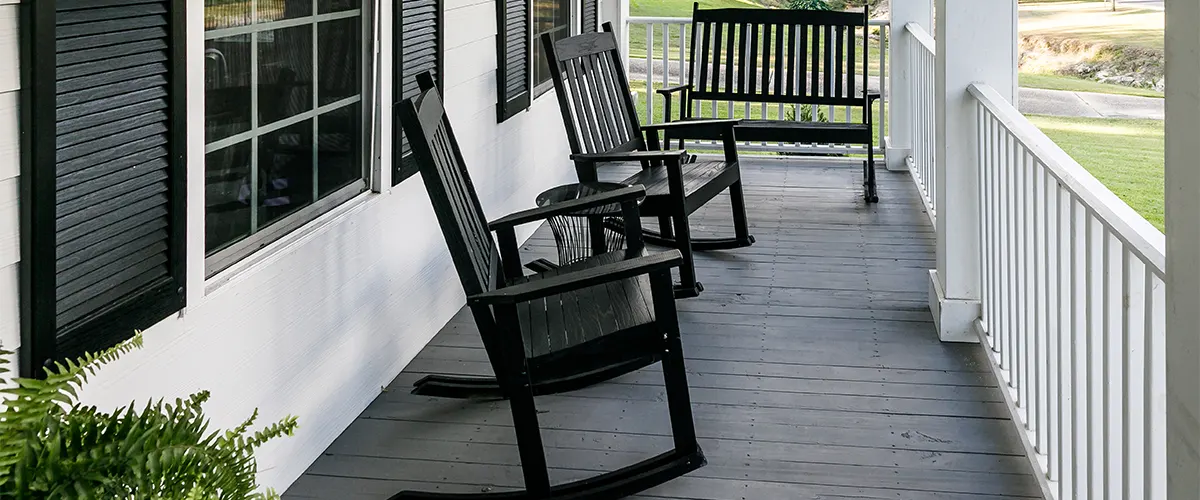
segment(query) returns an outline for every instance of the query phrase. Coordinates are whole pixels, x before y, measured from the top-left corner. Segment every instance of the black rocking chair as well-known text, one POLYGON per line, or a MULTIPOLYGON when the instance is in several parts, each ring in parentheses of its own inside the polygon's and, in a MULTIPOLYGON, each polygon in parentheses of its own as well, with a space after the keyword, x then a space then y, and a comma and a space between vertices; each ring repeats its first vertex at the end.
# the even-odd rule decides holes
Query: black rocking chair
POLYGON ((641 162, 642 170, 622 182, 629 184, 643 184, 646 188, 646 199, 641 208, 643 215, 659 217, 660 232, 645 231, 646 242, 679 249, 684 260, 680 268, 681 284, 676 287, 676 297, 694 297, 704 290, 696 278, 693 251, 730 249, 751 246, 755 240, 749 233, 734 133, 738 120, 697 120, 641 126, 611 24, 605 23, 603 32, 583 34, 556 41, 546 34, 542 39, 580 182, 597 181, 597 163, 614 162, 641 162), (728 188, 733 211, 735 238, 691 238, 688 216, 728 188), (667 151, 671 140, 719 136, 723 143, 724 161, 699 161, 680 150, 667 151), (659 132, 666 134, 660 143, 659 132))
MULTIPOLYGON (((637 202, 644 197, 644 188, 636 186, 520 212, 487 224, 432 78, 427 74, 420 76, 421 96, 400 103, 399 120, 412 148, 461 281, 496 379, 491 382, 510 402, 525 484, 525 491, 463 494, 400 492, 391 499, 465 499, 478 498, 574 500, 617 498, 643 491, 701 467, 706 463, 695 437, 670 271, 682 261, 678 251, 646 254, 641 236, 637 202), (534 401, 536 395, 575 389, 658 361, 662 363, 674 441, 672 450, 624 468, 584 480, 551 486, 534 401), (539 222, 549 217, 612 204, 621 204, 628 249, 606 253, 531 276, 523 276, 514 230, 517 225, 539 222), (489 230, 497 232, 501 246, 499 252, 489 230)), ((466 390, 478 388, 481 384, 466 383, 466 390)))

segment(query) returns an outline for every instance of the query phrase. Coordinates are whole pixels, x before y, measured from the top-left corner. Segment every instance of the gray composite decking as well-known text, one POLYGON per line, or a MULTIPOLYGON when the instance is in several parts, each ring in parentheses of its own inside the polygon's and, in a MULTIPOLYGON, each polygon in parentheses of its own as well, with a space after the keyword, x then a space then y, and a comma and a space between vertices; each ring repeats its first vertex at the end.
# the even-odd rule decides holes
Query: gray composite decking
MULTIPOLYGON (((938 343, 927 307, 927 270, 934 266, 934 236, 908 175, 880 171, 880 204, 870 207, 861 202, 858 168, 801 160, 746 159, 742 161, 749 216, 757 244, 751 248, 698 254, 697 273, 707 289, 700 297, 678 301, 697 431, 709 465, 684 477, 648 491, 635 498, 706 499, 827 499, 831 498, 972 499, 1041 497, 979 346, 938 343)), ((508 405, 502 401, 458 401, 409 395, 410 384, 427 373, 490 374, 470 314, 460 312, 285 494, 285 498, 384 499, 403 488, 455 492, 499 491, 521 487, 522 479, 508 405)), ((570 394, 537 398, 553 481, 567 481, 618 468, 670 448, 669 425, 660 368, 655 366, 570 394)), ((727 197, 721 197, 692 218, 696 234, 733 233, 727 197)), ((553 256, 553 240, 545 226, 525 245, 528 257, 553 256)))

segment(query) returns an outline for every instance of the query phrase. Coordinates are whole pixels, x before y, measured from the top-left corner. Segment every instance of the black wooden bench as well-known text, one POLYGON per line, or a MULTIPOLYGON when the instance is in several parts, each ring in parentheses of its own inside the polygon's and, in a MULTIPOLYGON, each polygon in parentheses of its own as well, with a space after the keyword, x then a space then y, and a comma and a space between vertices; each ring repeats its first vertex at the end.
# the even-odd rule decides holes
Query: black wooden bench
POLYGON ((698 103, 723 103, 793 105, 798 116, 802 105, 847 107, 861 112, 861 120, 842 122, 801 121, 775 118, 746 116, 737 127, 737 140, 750 141, 866 145, 868 159, 863 164, 864 200, 877 203, 871 107, 878 94, 867 93, 868 57, 856 50, 866 40, 869 17, 866 10, 857 12, 769 9, 700 9, 698 3, 694 5, 687 84, 658 90, 666 99, 665 116, 672 117, 672 95, 680 94, 680 115, 684 121, 692 118, 698 103))

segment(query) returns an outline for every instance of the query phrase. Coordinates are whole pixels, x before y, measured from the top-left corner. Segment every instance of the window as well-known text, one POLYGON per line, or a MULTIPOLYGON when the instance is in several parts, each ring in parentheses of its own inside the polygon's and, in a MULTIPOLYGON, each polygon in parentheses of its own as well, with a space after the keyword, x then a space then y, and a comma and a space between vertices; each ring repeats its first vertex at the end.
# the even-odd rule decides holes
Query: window
POLYGON ((361 0, 205 0, 205 246, 207 275, 214 274, 338 204, 366 190, 368 173, 364 150, 365 122, 363 117, 365 65, 370 53, 361 0))
POLYGON ((574 0, 534 0, 533 15, 533 45, 537 48, 533 52, 533 84, 537 94, 544 92, 550 88, 549 82, 551 78, 544 50, 541 45, 542 34, 549 33, 553 40, 557 41, 569 37, 571 33, 571 6, 574 0))
POLYGON ((55 2, 32 2, 21 31, 22 233, 21 288, 23 344, 21 366, 25 375, 40 375, 43 363, 107 348, 184 307, 186 167, 184 1, 97 2, 93 0, 59 0, 55 2))

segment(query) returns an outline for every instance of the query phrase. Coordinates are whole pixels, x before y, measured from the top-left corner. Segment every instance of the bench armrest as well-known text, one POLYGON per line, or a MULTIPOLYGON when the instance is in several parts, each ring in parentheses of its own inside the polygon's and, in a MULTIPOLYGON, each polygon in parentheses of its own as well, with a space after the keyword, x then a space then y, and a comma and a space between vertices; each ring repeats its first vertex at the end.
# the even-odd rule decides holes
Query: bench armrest
POLYGON ((474 305, 515 304, 588 287, 643 275, 679 266, 683 261, 680 251, 672 249, 668 251, 644 256, 523 283, 467 297, 467 304, 474 305))
POLYGON ((677 91, 680 95, 680 106, 682 106, 679 114, 681 119, 687 118, 688 114, 687 106, 689 101, 688 96, 692 88, 691 84, 682 84, 664 88, 655 91, 664 97, 664 115, 669 122, 672 118, 673 96, 677 91))
POLYGON ((681 162, 686 162, 688 156, 686 151, 680 150, 663 151, 661 150, 653 150, 649 151, 638 151, 588 154, 574 154, 570 157, 573 161, 587 163, 626 161, 668 161, 673 159, 677 159, 681 162))
POLYGON ((866 93, 866 98, 869 105, 875 101, 881 99, 882 97, 881 93, 866 93))
POLYGON ((670 94, 677 93, 675 92, 689 91, 693 88, 691 84, 681 84, 673 86, 657 89, 656 92, 657 93, 664 96, 669 98, 670 94))
POLYGON ((577 212, 586 209, 641 199, 645 197, 645 188, 640 185, 636 185, 564 202, 551 204, 547 206, 530 209, 514 213, 489 223, 490 230, 495 231, 528 223, 537 222, 559 215, 577 212))

